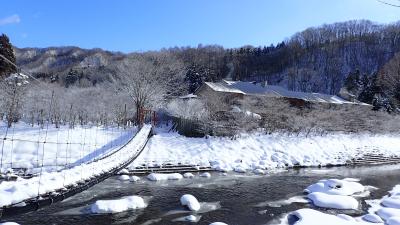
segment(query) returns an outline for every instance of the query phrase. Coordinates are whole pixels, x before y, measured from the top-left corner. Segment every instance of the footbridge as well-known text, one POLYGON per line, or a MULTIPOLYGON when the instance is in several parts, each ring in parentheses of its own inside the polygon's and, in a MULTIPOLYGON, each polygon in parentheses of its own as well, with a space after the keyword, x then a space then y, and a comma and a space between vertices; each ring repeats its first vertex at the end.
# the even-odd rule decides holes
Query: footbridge
POLYGON ((143 125, 141 129, 124 145, 117 150, 100 158, 58 171, 48 173, 44 172, 29 179, 18 179, 14 181, 3 181, 0 185, 0 217, 5 217, 37 210, 45 206, 49 206, 53 203, 58 202, 83 191, 99 183, 112 176, 122 169, 126 167, 138 157, 146 145, 152 133, 152 125, 143 125))

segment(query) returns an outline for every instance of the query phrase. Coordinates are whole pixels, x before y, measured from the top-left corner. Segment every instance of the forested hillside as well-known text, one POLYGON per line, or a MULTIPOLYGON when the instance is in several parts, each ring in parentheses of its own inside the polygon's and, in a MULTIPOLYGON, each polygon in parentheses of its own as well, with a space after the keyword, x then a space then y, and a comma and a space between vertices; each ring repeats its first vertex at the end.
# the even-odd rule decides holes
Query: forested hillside
MULTIPOLYGON (((104 51, 100 49, 85 50, 76 47, 15 49, 18 64, 33 73, 36 77, 59 83, 65 87, 77 86, 82 87, 89 87, 101 83, 114 81, 118 79, 117 70, 118 64, 125 60, 134 60, 134 55, 163 54, 168 54, 183 64, 182 71, 187 75, 182 82, 185 82, 185 88, 181 92, 193 92, 203 81, 213 81, 228 77, 236 80, 264 81, 286 87, 290 90, 338 94, 350 73, 358 73, 370 82, 376 79, 385 79, 384 75, 376 77, 381 68, 400 50, 400 23, 385 25, 376 24, 369 21, 349 21, 307 29, 276 45, 256 47, 249 46, 233 49, 225 49, 219 46, 198 46, 197 48, 185 47, 165 49, 157 52, 152 52, 128 54, 104 51)), ((368 98, 369 103, 372 98, 368 98)))

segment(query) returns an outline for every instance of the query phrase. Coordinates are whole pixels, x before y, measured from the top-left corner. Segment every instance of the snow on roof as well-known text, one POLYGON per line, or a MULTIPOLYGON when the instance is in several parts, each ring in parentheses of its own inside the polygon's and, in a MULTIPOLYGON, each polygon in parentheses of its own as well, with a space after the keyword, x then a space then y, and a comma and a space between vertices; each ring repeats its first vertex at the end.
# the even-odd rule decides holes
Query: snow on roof
POLYGON ((239 90, 235 88, 229 87, 223 83, 221 82, 216 83, 210 82, 206 82, 204 83, 215 91, 220 92, 224 92, 235 93, 246 94, 240 90, 239 90))
POLYGON ((307 101, 316 102, 328 103, 341 104, 348 103, 355 104, 345 100, 335 95, 330 95, 318 93, 311 93, 290 91, 282 87, 273 85, 262 85, 259 83, 252 82, 234 81, 230 81, 224 80, 221 82, 216 83, 208 82, 204 82, 215 91, 223 92, 238 93, 249 95, 263 95, 271 97, 282 97, 300 99, 307 101))

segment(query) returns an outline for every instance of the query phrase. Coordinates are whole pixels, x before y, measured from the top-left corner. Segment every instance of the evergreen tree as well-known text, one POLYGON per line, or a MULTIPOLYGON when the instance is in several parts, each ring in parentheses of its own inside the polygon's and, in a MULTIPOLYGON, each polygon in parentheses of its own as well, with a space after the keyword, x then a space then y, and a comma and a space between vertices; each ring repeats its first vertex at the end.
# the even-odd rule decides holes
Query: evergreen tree
POLYGON ((194 64, 192 66, 191 65, 187 71, 185 79, 188 83, 189 87, 189 92, 192 93, 199 87, 200 87, 204 80, 206 76, 204 69, 201 68, 201 67, 194 64))
MULTIPOLYGON (((12 46, 8 37, 4 34, 3 33, 0 37, 0 54, 5 57, 10 61, 15 64, 16 60, 12 46)), ((0 79, 3 79, 9 75, 9 74, 17 72, 15 66, 11 64, 4 59, 0 57, 0 79)))
POLYGON ((360 77, 360 72, 361 71, 357 70, 353 73, 354 72, 349 73, 349 74, 346 78, 344 82, 344 86, 348 89, 347 90, 354 94, 358 94, 357 93, 361 87, 359 87, 363 85, 362 84, 360 77))

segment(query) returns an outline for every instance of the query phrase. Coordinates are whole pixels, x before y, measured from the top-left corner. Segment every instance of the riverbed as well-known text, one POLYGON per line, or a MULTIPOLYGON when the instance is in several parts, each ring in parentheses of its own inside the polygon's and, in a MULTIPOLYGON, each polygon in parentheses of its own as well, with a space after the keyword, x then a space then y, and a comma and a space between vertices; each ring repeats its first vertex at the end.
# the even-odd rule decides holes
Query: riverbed
POLYGON ((174 181, 164 181, 158 182, 148 181, 144 176, 139 182, 120 181, 115 176, 81 193, 63 201, 35 212, 7 218, 3 221, 12 221, 21 224, 125 224, 149 225, 190 224, 206 225, 217 221, 226 223, 230 225, 254 225, 285 224, 280 219, 289 212, 302 208, 312 208, 312 205, 298 200, 303 198, 303 189, 321 179, 328 178, 344 178, 348 177, 360 179, 360 183, 378 188, 372 190, 369 196, 360 198, 363 207, 358 210, 336 211, 328 211, 332 213, 344 213, 355 216, 364 214, 367 207, 363 200, 370 199, 377 199, 387 194, 396 184, 400 184, 400 165, 346 167, 293 169, 272 172, 266 175, 243 174, 233 173, 224 174, 220 173, 212 173, 211 179, 197 176, 192 179, 185 179, 174 181), (97 200, 115 199, 131 195, 138 195, 144 198, 148 205, 146 209, 135 210, 114 214, 92 214, 89 206, 97 200), (192 194, 202 203, 202 210, 195 214, 188 211, 180 205, 179 199, 184 194, 192 194), (194 215, 200 220, 196 223, 184 221, 184 216, 194 215), (293 203, 284 200, 291 199, 298 199, 293 203))

